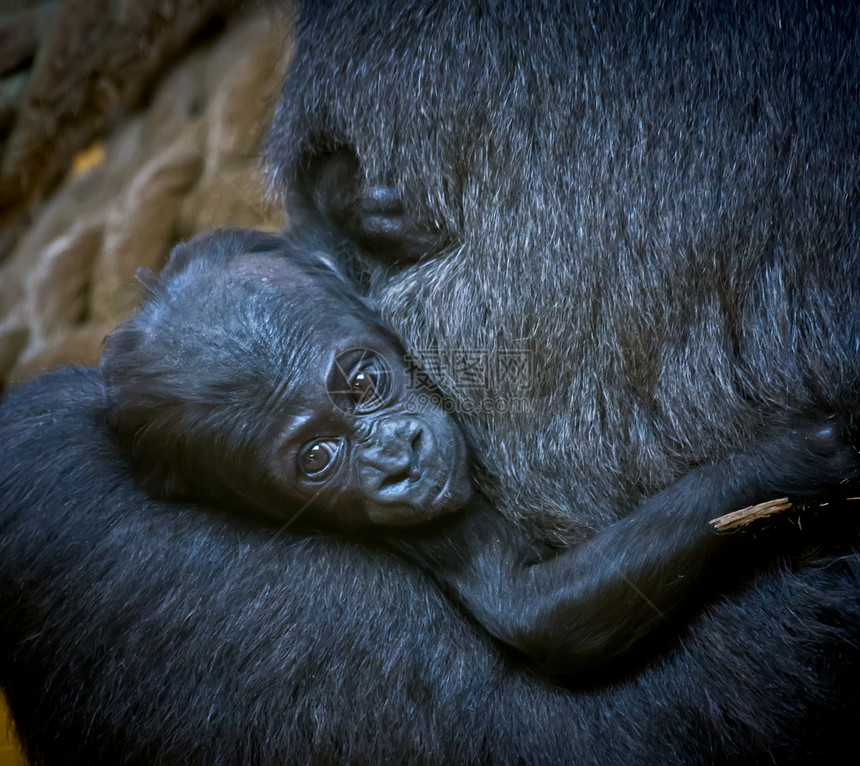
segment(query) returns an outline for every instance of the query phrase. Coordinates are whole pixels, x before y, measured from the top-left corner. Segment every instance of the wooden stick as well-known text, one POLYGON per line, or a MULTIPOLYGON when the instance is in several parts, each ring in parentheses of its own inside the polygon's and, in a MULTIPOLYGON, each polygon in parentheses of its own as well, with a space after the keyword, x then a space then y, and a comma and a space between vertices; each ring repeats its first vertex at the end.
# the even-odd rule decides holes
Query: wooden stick
POLYGON ((727 533, 744 527, 759 519, 768 517, 775 514, 780 513, 791 508, 792 504, 788 499, 784 497, 744 508, 724 515, 714 519, 709 522, 718 533, 727 533))

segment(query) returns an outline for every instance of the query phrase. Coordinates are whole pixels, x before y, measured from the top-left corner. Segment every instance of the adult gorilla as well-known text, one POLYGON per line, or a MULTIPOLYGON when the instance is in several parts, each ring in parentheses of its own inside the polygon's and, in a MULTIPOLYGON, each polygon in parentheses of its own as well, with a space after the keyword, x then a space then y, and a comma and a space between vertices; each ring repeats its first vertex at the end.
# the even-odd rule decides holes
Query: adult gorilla
MULTIPOLYGON (((277 184, 289 190, 293 211, 323 212, 355 246, 350 263, 397 332, 464 410, 461 421, 486 468, 483 489, 509 515, 573 543, 630 511, 638 500, 670 485, 694 466, 747 443, 776 415, 822 408, 852 419, 860 412, 860 108, 860 9, 856 3, 640 2, 391 2, 305 4, 299 42, 268 148, 277 184), (507 365, 506 352, 522 351, 531 364, 527 376, 507 365)), ((776 586, 789 598, 801 598, 814 571, 832 604, 845 570, 773 571, 751 592, 743 623, 811 640, 804 665, 818 674, 830 661, 814 643, 836 633, 798 601, 799 627, 782 626, 765 591, 776 586)), ((758 682, 757 720, 791 740, 809 721, 783 719, 768 688, 774 670, 737 647, 730 661, 716 650, 709 663, 715 675, 758 682)), ((738 710, 731 689, 715 690, 678 656, 673 681, 701 700, 673 717, 677 726, 707 718, 720 739, 733 725, 714 719, 738 710)), ((858 589, 844 591, 847 637, 856 638, 858 589)), ((689 641, 704 641, 720 624, 713 614, 692 625, 689 641)), ((813 702, 798 676, 793 698, 813 702)), ((651 724, 652 709, 627 712, 651 724)), ((651 670, 637 679, 647 688, 651 670)))
MULTIPOLYGON (((464 350, 480 359, 526 350, 532 358, 526 413, 497 408, 463 420, 487 467, 486 487, 507 511, 561 536, 608 523, 607 508, 631 508, 639 496, 666 486, 692 465, 745 444, 776 412, 821 407, 849 417, 858 407, 858 178, 856 97, 860 56, 856 8, 812 3, 805 7, 606 7, 427 3, 309 4, 272 142, 278 180, 291 179, 296 219, 322 209, 357 246, 356 270, 412 349, 464 350)), ((832 547, 810 559, 797 549, 692 616, 647 666, 592 688, 560 687, 533 676, 480 636, 422 575, 392 558, 335 540, 277 535, 193 508, 154 503, 138 490, 101 421, 102 385, 99 373, 76 371, 45 379, 10 396, 0 421, 0 679, 35 760, 69 763, 401 762, 770 763, 833 757, 853 741, 858 705, 857 643, 860 639, 860 555, 832 547)), ((483 390, 452 374, 446 387, 464 406, 478 397, 505 403, 523 395, 514 373, 489 377, 483 390)), ((794 539, 823 547, 826 536, 805 523, 794 539)))

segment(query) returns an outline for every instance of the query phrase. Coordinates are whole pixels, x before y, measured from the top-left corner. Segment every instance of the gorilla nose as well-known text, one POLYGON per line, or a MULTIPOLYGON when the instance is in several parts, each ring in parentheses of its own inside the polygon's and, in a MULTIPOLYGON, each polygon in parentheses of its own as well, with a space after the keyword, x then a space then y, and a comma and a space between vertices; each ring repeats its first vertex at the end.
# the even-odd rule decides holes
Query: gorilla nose
POLYGON ((363 480, 367 490, 373 493, 388 496, 396 496, 408 490, 409 485, 422 475, 421 456, 424 437, 424 428, 420 421, 410 418, 381 423, 377 429, 371 444, 364 450, 364 461, 363 480))

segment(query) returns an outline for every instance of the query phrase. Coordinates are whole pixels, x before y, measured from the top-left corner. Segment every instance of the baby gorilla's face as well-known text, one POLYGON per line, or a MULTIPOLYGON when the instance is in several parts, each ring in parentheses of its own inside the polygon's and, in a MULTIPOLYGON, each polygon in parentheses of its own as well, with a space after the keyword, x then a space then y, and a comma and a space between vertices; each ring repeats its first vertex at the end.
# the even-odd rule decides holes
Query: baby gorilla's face
POLYGON ((461 430, 422 380, 408 368, 403 349, 397 341, 361 314, 360 308, 328 299, 307 306, 315 317, 311 346, 282 401, 283 424, 270 464, 277 483, 288 497, 307 503, 317 517, 339 527, 351 527, 368 523, 401 526, 416 524, 463 507, 471 495, 467 450, 461 430))

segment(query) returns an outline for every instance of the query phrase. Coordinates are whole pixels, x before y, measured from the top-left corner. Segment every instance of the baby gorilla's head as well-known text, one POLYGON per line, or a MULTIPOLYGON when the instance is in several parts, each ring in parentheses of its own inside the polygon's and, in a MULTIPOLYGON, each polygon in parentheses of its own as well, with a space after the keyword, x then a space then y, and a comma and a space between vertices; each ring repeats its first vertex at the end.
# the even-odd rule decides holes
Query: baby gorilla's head
POLYGON ((277 236, 247 231, 223 229, 178 245, 160 276, 145 278, 147 294, 142 308, 108 338, 102 362, 107 383, 109 421, 127 449, 143 483, 154 493, 254 509, 287 519, 306 506, 308 519, 340 528, 376 524, 403 526, 419 523, 463 507, 472 493, 463 434, 452 418, 444 412, 420 375, 411 374, 401 343, 323 259, 277 236))

